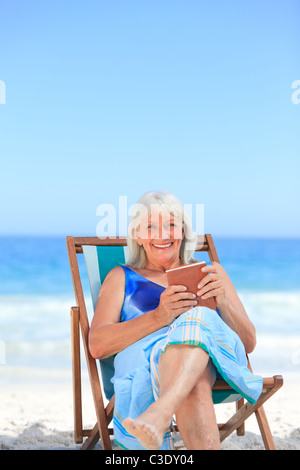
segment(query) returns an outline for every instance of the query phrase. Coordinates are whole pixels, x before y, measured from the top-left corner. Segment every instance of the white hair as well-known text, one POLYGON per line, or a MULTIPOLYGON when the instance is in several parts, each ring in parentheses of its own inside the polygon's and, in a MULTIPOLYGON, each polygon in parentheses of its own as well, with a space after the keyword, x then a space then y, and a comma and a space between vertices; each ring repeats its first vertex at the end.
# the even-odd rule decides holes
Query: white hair
POLYGON ((184 230, 184 236, 180 246, 179 257, 185 265, 198 261, 193 257, 196 246, 197 237, 194 231, 189 217, 179 199, 169 192, 163 191, 148 191, 142 195, 138 201, 133 207, 131 218, 129 222, 127 239, 128 253, 127 265, 139 269, 146 266, 147 260, 144 248, 137 243, 134 233, 138 228, 142 219, 146 216, 150 214, 152 209, 157 209, 161 212, 171 214, 181 219, 184 230))

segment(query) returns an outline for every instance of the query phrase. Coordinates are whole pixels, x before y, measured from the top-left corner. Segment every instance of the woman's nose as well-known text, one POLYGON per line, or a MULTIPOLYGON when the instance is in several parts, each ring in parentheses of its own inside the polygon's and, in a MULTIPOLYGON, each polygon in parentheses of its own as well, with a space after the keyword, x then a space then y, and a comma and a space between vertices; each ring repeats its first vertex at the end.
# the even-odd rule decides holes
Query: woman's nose
POLYGON ((169 228, 161 226, 159 228, 158 238, 163 239, 169 239, 170 237, 170 232, 169 228))

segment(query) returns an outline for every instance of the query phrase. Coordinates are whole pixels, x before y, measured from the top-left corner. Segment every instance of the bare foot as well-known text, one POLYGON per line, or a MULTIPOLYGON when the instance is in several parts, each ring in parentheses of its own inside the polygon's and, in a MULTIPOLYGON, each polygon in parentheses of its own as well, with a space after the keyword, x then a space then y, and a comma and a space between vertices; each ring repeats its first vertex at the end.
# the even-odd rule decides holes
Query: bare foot
POLYGON ((143 447, 153 450, 158 449, 162 446, 164 435, 164 433, 159 432, 155 426, 151 424, 145 422, 139 419, 126 418, 123 422, 124 427, 128 433, 137 438, 143 447))

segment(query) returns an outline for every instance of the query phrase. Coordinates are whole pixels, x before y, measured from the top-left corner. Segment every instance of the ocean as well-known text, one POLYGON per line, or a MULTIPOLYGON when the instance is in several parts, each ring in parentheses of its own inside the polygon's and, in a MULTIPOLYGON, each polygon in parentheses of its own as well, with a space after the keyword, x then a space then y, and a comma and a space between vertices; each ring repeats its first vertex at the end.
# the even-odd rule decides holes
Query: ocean
MULTIPOLYGON (((66 379, 71 377, 70 312, 70 308, 75 302, 65 241, 65 237, 0 237, 0 381, 66 379)), ((256 328, 258 342, 255 350, 250 357, 252 366, 255 372, 269 376, 276 374, 296 375, 300 373, 300 239, 214 239, 221 263, 229 274, 237 290, 249 316, 256 328)), ((84 292, 87 298, 87 307, 91 317, 92 305, 89 296, 89 286, 82 254, 79 258, 84 292)), ((204 255, 198 254, 197 258, 208 260, 204 255)))

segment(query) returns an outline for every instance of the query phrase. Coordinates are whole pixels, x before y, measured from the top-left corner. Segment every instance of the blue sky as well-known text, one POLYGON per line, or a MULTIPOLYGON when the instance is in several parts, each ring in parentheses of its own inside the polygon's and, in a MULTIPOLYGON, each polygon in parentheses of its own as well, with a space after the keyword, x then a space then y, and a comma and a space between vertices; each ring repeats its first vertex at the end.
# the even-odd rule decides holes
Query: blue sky
POLYGON ((6 104, 0 104, 0 153, 1 157, 0 186, 0 234, 30 234, 95 235, 98 221, 96 210, 101 203, 114 204, 117 211, 119 196, 126 195, 130 206, 147 190, 162 189, 173 192, 186 204, 204 204, 206 232, 219 236, 300 237, 299 205, 300 105, 292 103, 292 82, 300 80, 299 45, 300 41, 299 20, 300 6, 298 0, 223 0, 213 1, 191 0, 120 0, 52 1, 7 0, 1 3, 0 54, 0 79, 6 83, 6 104))

